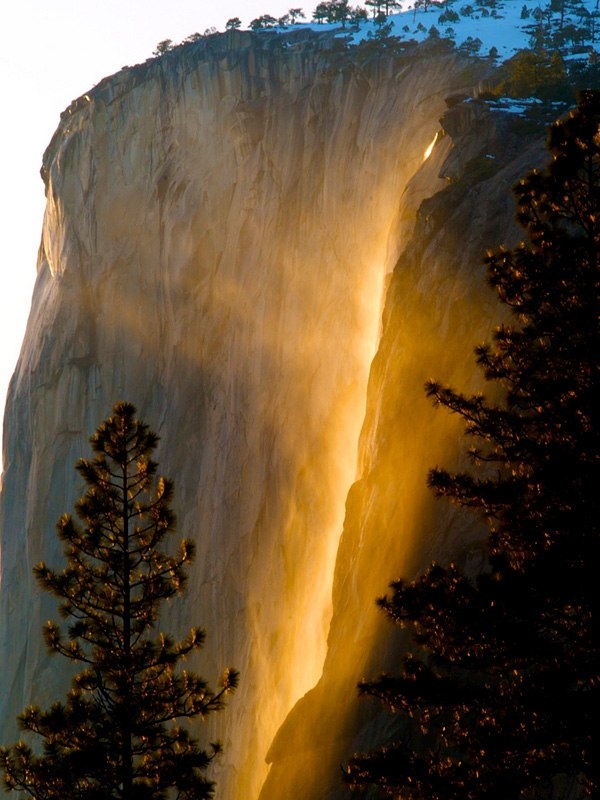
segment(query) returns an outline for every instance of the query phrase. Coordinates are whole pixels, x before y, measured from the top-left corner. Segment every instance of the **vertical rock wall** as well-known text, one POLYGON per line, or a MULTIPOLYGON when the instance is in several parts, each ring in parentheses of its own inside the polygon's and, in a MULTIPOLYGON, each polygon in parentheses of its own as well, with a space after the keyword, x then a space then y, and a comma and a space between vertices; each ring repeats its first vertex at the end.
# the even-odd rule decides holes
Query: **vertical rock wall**
POLYGON ((486 250, 516 243, 520 232, 514 220, 515 209, 511 188, 531 167, 545 162, 546 156, 540 136, 520 137, 510 117, 491 113, 483 103, 466 103, 453 106, 442 118, 442 134, 427 161, 406 187, 405 194, 418 196, 441 175, 447 179, 446 187, 422 203, 414 232, 396 264, 386 296, 380 343, 371 368, 364 425, 361 433, 358 478, 349 491, 343 532, 338 549, 333 590, 333 614, 322 678, 296 706, 280 729, 267 758, 272 766, 259 800, 286 800, 297 795, 304 800, 343 800, 349 796, 341 781, 341 768, 351 754, 383 744, 394 732, 393 720, 372 701, 357 698, 357 682, 384 672, 396 672, 405 642, 374 604, 396 578, 412 579, 432 561, 457 560, 472 571, 483 565, 482 531, 477 520, 444 501, 435 501, 426 486, 427 471, 437 465, 468 468, 461 424, 445 410, 434 410, 424 394, 423 384, 432 377, 468 393, 484 388, 473 355, 474 346, 489 338, 505 312, 486 285, 482 258, 486 250))
MULTIPOLYGON (((72 464, 88 452, 87 439, 118 399, 130 400, 162 438, 157 455, 162 472, 174 479, 180 533, 197 539, 198 552, 185 601, 168 610, 165 623, 175 633, 197 623, 207 627, 208 641, 199 670, 215 683, 221 668, 231 663, 242 672, 241 688, 205 734, 222 738, 226 752, 216 773, 218 800, 256 799, 267 773, 265 759, 273 737, 295 702, 318 681, 326 654, 333 574, 348 488, 353 481, 370 364, 376 346, 383 282, 397 259, 420 200, 442 185, 435 172, 405 191, 437 129, 446 94, 462 84, 460 65, 453 56, 419 56, 362 67, 327 54, 319 38, 312 43, 233 36, 180 49, 153 63, 124 71, 101 83, 67 110, 44 160, 47 204, 31 318, 7 402, 1 517, 0 655, 2 740, 15 737, 12 719, 28 703, 60 697, 66 687, 63 665, 46 657, 40 626, 54 609, 33 583, 31 569, 38 560, 62 563, 53 525, 83 491, 72 464)), ((437 310, 447 301, 444 283, 417 274, 405 297, 415 294, 437 310)), ((336 579, 337 618, 358 599, 351 557, 336 579)), ((304 790, 283 788, 268 798, 308 797, 304 790)), ((342 546, 362 550, 345 532, 342 546)), ((384 534, 392 543, 396 528, 389 523, 384 534)), ((423 481, 420 467, 415 467, 414 484, 423 481)), ((376 491, 362 507, 378 503, 376 491)), ((420 500, 407 513, 420 514, 420 500)))

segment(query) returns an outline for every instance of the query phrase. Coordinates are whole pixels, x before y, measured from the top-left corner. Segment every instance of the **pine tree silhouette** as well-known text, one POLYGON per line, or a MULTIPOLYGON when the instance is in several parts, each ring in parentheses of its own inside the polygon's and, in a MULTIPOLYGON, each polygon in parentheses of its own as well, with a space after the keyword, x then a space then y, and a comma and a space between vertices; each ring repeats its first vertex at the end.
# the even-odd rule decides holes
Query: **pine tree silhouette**
POLYGON ((223 709, 225 695, 237 687, 237 671, 226 669, 220 690, 214 693, 200 676, 179 668, 181 660, 203 646, 205 632, 195 627, 180 643, 156 629, 159 604, 182 593, 186 579, 185 569, 195 555, 192 541, 182 540, 174 556, 160 550, 166 538, 173 535, 175 519, 169 506, 174 491, 170 480, 156 477, 157 465, 150 457, 159 438, 136 418, 135 406, 122 402, 115 405, 112 416, 102 423, 90 440, 96 457, 78 462, 76 466, 89 488, 75 507, 82 526, 65 514, 56 527, 63 544, 68 565, 59 573, 41 563, 34 571, 42 587, 61 600, 60 613, 70 623, 65 634, 54 621, 47 624, 44 633, 48 648, 80 666, 65 703, 56 702, 47 710, 29 706, 18 720, 23 730, 42 738, 43 749, 22 742, 1 751, 6 789, 24 791, 37 800, 157 800, 170 797, 186 800, 213 797, 213 784, 206 777, 206 769, 220 748, 216 743, 204 750, 181 723, 223 709))
POLYGON ((436 800, 544 798, 576 800, 598 792, 598 779, 591 753, 594 699, 598 689, 598 646, 592 631, 592 599, 599 526, 600 431, 600 92, 581 92, 577 109, 551 127, 548 146, 553 159, 545 171, 533 171, 516 188, 518 219, 529 239, 511 252, 504 249, 487 257, 489 281, 514 315, 514 324, 499 326, 491 344, 476 349, 478 364, 502 396, 496 404, 482 395, 466 396, 432 381, 425 389, 434 402, 463 417, 467 436, 477 442, 470 452, 474 470, 453 474, 441 468, 430 472, 429 483, 435 493, 482 516, 489 528, 487 569, 473 580, 455 564, 433 565, 415 581, 394 581, 391 595, 377 601, 392 622, 411 632, 413 644, 397 676, 386 675, 360 684, 359 692, 377 698, 396 715, 399 737, 373 752, 353 756, 344 777, 353 787, 376 786, 375 795, 436 800))

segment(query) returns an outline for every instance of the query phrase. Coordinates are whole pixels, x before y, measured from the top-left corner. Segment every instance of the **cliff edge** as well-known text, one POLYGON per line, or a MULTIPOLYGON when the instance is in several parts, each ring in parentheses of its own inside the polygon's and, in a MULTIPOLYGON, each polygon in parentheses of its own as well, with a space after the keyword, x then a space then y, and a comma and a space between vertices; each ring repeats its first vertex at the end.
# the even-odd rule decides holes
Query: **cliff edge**
POLYGON ((452 515, 434 510, 423 484, 428 466, 457 454, 457 428, 433 416, 420 388, 430 374, 462 384, 472 380, 471 346, 488 332, 491 304, 479 265, 482 250, 504 239, 513 215, 509 189, 531 155, 499 131, 485 106, 458 105, 444 131, 439 125, 451 94, 469 95, 473 77, 457 54, 418 47, 405 56, 356 62, 317 34, 298 40, 232 32, 175 51, 106 79, 68 108, 42 162, 47 201, 31 315, 7 402, 1 525, 0 645, 2 741, 15 738, 13 719, 29 702, 48 702, 64 693, 66 676, 44 650, 41 624, 56 612, 31 579, 36 562, 62 563, 53 525, 82 493, 73 463, 88 452, 87 438, 119 398, 131 401, 162 439, 157 455, 161 471, 174 479, 180 534, 196 539, 198 554, 184 602, 169 610, 164 624, 175 632, 200 623, 209 636, 199 670, 212 682, 226 663, 241 670, 241 686, 226 710, 200 735, 223 740, 224 755, 214 773, 219 800, 337 797, 339 758, 363 740, 372 716, 353 702, 355 681, 394 652, 372 603, 399 571, 413 570, 439 546, 466 548, 452 515), (496 141, 498 169, 461 193, 440 198, 496 141), (426 162, 423 155, 437 134, 437 142, 426 162))

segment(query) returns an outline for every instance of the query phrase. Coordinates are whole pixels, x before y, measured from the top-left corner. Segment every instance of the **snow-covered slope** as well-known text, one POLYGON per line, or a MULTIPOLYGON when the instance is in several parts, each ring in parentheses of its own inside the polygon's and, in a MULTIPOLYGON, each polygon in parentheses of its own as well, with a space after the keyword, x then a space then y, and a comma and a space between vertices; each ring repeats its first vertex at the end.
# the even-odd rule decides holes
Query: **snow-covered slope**
MULTIPOLYGON (((351 19, 343 24, 311 21, 293 25, 278 25, 273 22, 271 29, 279 32, 309 28, 318 31, 331 31, 352 46, 381 35, 383 25, 386 35, 396 37, 403 43, 424 41, 433 36, 448 40, 461 51, 481 57, 488 57, 492 53, 498 63, 511 57, 520 50, 541 45, 553 50, 560 50, 566 55, 577 54, 584 58, 599 47, 600 11, 596 0, 556 0, 550 3, 539 0, 445 0, 438 2, 431 0, 417 0, 417 2, 400 3, 401 11, 380 18, 379 25, 374 20, 374 12, 366 20, 353 24, 351 19)), ((359 2, 353 9, 365 8, 359 2)))
MULTIPOLYGON (((390 15, 389 20, 392 24, 391 34, 401 38, 422 41, 431 35, 432 25, 442 37, 449 38, 460 49, 485 57, 494 49, 500 61, 509 58, 519 50, 531 47, 540 31, 544 32, 548 41, 561 30, 574 34, 575 41, 567 38, 563 44, 568 51, 571 45, 593 47, 596 38, 593 32, 600 22, 599 12, 595 0, 582 0, 576 3, 563 2, 564 10, 561 15, 560 3, 546 3, 533 0, 448 0, 442 3, 424 3, 398 14, 390 15), (579 33, 572 32, 569 26, 576 28, 579 33)), ((371 21, 359 34, 362 39, 377 28, 371 21)))

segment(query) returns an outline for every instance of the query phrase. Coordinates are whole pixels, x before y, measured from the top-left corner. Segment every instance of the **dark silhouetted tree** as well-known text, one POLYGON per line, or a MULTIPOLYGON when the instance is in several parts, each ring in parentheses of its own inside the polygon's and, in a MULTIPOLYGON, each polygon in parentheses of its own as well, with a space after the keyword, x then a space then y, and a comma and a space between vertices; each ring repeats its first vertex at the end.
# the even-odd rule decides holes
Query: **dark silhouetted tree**
POLYGON ((174 46, 172 39, 166 39, 159 42, 153 52, 153 56, 161 56, 172 50, 174 46))
POLYGON ((305 19, 305 15, 303 9, 298 7, 294 8, 290 8, 288 12, 290 20, 291 25, 297 24, 299 20, 305 19))
POLYGON ((220 748, 216 743, 204 750, 192 736, 187 721, 204 717, 223 708, 224 696, 237 685, 237 672, 226 669, 220 691, 214 693, 200 676, 180 668, 182 659, 201 648, 206 634, 197 627, 180 643, 156 629, 159 606, 182 592, 186 579, 185 569, 195 553, 192 541, 182 540, 173 556, 159 549, 174 532, 174 516, 170 508, 173 490, 170 480, 156 477, 157 465, 150 457, 159 439, 136 417, 133 405, 120 402, 90 440, 96 457, 78 462, 76 467, 89 488, 75 506, 81 525, 65 514, 57 524, 58 535, 64 543, 67 566, 59 573, 42 563, 34 569, 41 586, 60 600, 59 611, 69 623, 66 633, 54 622, 46 623, 45 638, 50 652, 62 655, 80 668, 64 703, 56 702, 47 710, 29 706, 18 720, 23 730, 38 737, 33 747, 23 741, 1 752, 6 789, 24 791, 37 800, 163 800, 168 797, 188 800, 213 797, 213 787, 205 772, 220 748))
POLYGON ((600 92, 583 92, 576 109, 551 127, 548 146, 553 159, 544 171, 532 171, 516 188, 519 221, 529 242, 487 256, 488 279, 515 318, 495 331, 493 344, 477 347, 477 360, 487 380, 494 382, 496 402, 482 395, 466 396, 434 382, 427 385, 428 396, 464 420, 468 437, 473 437, 472 472, 431 471, 428 481, 436 494, 480 515, 489 528, 487 567, 476 577, 468 576, 454 562, 445 567, 435 564, 413 582, 395 581, 391 595, 378 600, 389 619, 412 634, 412 643, 398 673, 360 684, 360 692, 377 698, 396 715, 398 738, 375 751, 351 758, 344 778, 354 787, 377 786, 380 796, 442 800, 513 800, 535 798, 572 800, 598 796, 598 778, 591 751, 599 673, 598 645, 592 631, 592 596, 597 564, 599 522, 598 491, 600 473, 600 92))
POLYGON ((401 3, 396 0, 365 0, 365 5, 373 9, 372 10, 373 18, 377 18, 378 14, 383 13, 386 17, 393 13, 401 8, 401 3))
POLYGON ((500 71, 501 79, 495 89, 495 93, 512 97, 526 97, 535 96, 541 99, 550 100, 559 99, 563 100, 568 99, 572 102, 575 95, 573 91, 569 89, 568 77, 565 63, 558 51, 549 52, 543 49, 535 50, 521 50, 503 64, 500 71))
POLYGON ((259 31, 275 27, 278 23, 277 19, 271 15, 267 14, 258 17, 254 19, 250 22, 250 28, 254 31, 259 31))
POLYGON ((329 1, 319 3, 313 13, 313 20, 321 23, 324 21, 331 23, 341 22, 343 28, 351 17, 353 12, 349 4, 349 0, 327 0, 329 1))
POLYGON ((365 0, 365 5, 372 9, 372 14, 373 18, 376 18, 378 14, 385 13, 383 10, 384 8, 384 0, 365 0))
POLYGON ((366 9, 360 6, 356 6, 351 8, 349 20, 356 26, 360 26, 363 22, 364 23, 368 21, 368 14, 366 9))
POLYGON ((314 8, 312 19, 319 24, 323 24, 326 20, 328 16, 328 2, 321 2, 314 8))
POLYGON ((401 3, 396 0, 385 0, 384 5, 385 12, 388 16, 393 13, 401 9, 401 3))

